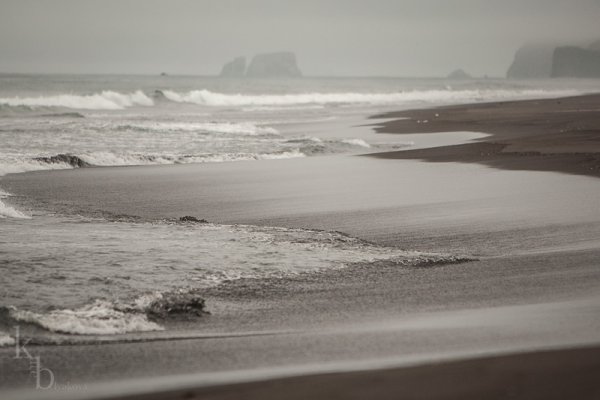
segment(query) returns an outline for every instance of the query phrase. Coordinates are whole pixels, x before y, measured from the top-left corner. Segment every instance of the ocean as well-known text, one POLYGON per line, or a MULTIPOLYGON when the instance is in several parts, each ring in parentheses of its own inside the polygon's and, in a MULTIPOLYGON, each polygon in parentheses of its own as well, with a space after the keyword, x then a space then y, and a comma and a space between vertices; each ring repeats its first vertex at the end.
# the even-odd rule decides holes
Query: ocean
POLYGON ((224 79, 209 77, 148 76, 0 75, 0 346, 14 343, 10 331, 16 323, 60 335, 60 342, 76 336, 118 334, 168 330, 167 316, 172 312, 200 314, 211 307, 202 303, 202 290, 242 279, 282 279, 300 274, 316 274, 357 264, 385 262, 401 266, 462 261, 465 255, 424 253, 374 244, 336 232, 264 226, 226 225, 187 218, 141 220, 133 216, 83 212, 75 205, 66 205, 59 210, 16 197, 2 188, 1 176, 39 170, 195 163, 254 162, 294 158, 360 154, 411 148, 412 144, 399 137, 373 135, 366 117, 387 111, 474 102, 560 97, 598 91, 598 82, 582 80, 510 81, 495 79, 469 80, 370 78, 308 78, 289 80, 224 79))

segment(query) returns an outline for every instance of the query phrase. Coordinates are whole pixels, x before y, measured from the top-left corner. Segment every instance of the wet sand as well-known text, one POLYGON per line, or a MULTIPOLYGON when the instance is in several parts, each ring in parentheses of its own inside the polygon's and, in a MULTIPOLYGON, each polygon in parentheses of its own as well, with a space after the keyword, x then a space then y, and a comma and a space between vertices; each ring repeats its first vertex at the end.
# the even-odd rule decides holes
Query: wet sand
MULTIPOLYGON (((400 268, 388 265, 359 266, 336 272, 263 281, 238 281, 206 292, 206 302, 212 314, 192 326, 172 327, 180 333, 206 334, 205 338, 96 345, 40 346, 36 349, 63 383, 118 382, 125 377, 142 381, 116 383, 83 393, 89 396, 134 394, 135 389, 157 394, 157 398, 176 398, 189 395, 204 398, 276 398, 293 394, 327 398, 343 395, 420 398, 537 398, 593 398, 598 395, 596 346, 600 343, 600 267, 600 182, 597 178, 518 168, 497 169, 503 164, 457 163, 453 158, 434 163, 402 158, 420 158, 408 151, 384 157, 335 156, 293 160, 203 165, 82 169, 21 174, 4 177, 1 186, 21 197, 20 206, 116 217, 124 215, 146 221, 192 215, 220 223, 248 223, 338 230, 379 243, 411 249, 460 253, 477 257, 479 261, 431 268, 400 268), (520 354, 549 348, 565 348, 552 353, 520 354), (518 352, 514 356, 482 358, 489 355, 518 352), (568 350, 587 345, 594 349, 568 350)), ((507 133, 492 140, 518 140, 507 133)), ((532 127, 543 123, 532 116, 532 127)), ((1 349, 4 360, 12 349, 1 349)), ((472 130, 457 125, 450 130, 472 130)), ((473 107, 504 107, 500 104, 473 107)))
POLYGON ((433 162, 473 162, 504 169, 565 172, 600 177, 600 95, 591 95, 557 99, 518 101, 444 107, 433 109, 413 110, 386 114, 373 117, 391 119, 375 128, 380 133, 425 133, 455 131, 471 131, 488 133, 493 135, 475 143, 403 152, 391 152, 380 154, 379 158, 406 159, 421 159, 433 162))

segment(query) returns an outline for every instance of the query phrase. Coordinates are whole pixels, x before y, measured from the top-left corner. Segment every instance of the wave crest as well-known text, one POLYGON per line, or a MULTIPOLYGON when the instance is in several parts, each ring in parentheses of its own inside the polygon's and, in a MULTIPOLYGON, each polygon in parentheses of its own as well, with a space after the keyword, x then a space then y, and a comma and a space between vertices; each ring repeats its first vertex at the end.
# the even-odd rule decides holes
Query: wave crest
POLYGON ((305 157, 305 155, 296 149, 291 151, 287 151, 268 153, 246 153, 248 152, 214 154, 210 153, 204 154, 180 154, 158 153, 136 153, 126 152, 122 153, 102 152, 93 152, 79 155, 78 157, 84 162, 91 166, 110 166, 143 165, 176 164, 201 163, 212 163, 242 161, 265 160, 294 158, 305 157))
POLYGON ((15 340, 11 336, 4 332, 0 331, 0 347, 9 346, 11 346, 15 344, 15 340))
POLYGON ((146 123, 131 123, 117 126, 117 130, 125 131, 131 130, 135 131, 164 133, 162 132, 201 132, 247 136, 279 136, 279 132, 274 128, 250 122, 200 122, 196 123, 182 122, 150 122, 146 123))
POLYGON ((103 91, 99 93, 88 95, 63 94, 51 96, 25 97, 0 98, 0 105, 23 108, 24 107, 60 107, 76 109, 101 110, 117 110, 135 106, 154 106, 154 101, 143 92, 139 90, 132 93, 121 93, 113 91, 103 91))
POLYGON ((0 219, 10 217, 8 218, 26 219, 30 219, 31 217, 16 209, 4 203, 2 200, 12 196, 8 193, 0 190, 0 219))
POLYGON ((179 103, 188 103, 206 106, 231 106, 250 107, 246 110, 275 109, 282 107, 320 107, 328 105, 400 105, 414 103, 452 103, 509 100, 532 98, 544 98, 561 97, 580 94, 580 91, 572 90, 510 89, 487 88, 471 89, 447 89, 414 90, 394 92, 342 92, 322 93, 318 92, 286 94, 235 94, 214 92, 206 89, 178 92, 171 90, 157 91, 150 97, 140 90, 130 93, 121 93, 109 90, 89 95, 61 94, 48 96, 0 98, 0 111, 6 112, 7 108, 23 112, 42 107, 59 107, 75 109, 102 110, 118 110, 135 106, 151 106, 168 101, 179 103))
POLYGON ((446 103, 501 100, 506 99, 556 97, 571 95, 578 92, 570 90, 529 90, 507 89, 423 90, 383 93, 356 93, 352 92, 340 93, 311 93, 270 95, 226 94, 203 89, 180 93, 168 89, 163 92, 164 96, 171 101, 183 103, 191 103, 206 106, 285 106, 308 105, 347 104, 390 105, 412 103, 416 102, 433 103, 446 103))
POLYGON ((102 301, 97 301, 92 304, 75 310, 64 309, 60 310, 54 310, 44 314, 25 310, 19 310, 13 307, 9 308, 9 316, 17 322, 30 323, 53 332, 70 334, 93 335, 121 334, 131 332, 155 331, 164 329, 160 325, 148 320, 145 315, 128 313, 115 309, 111 303, 102 301))
POLYGON ((173 318, 195 318, 208 313, 205 309, 205 302, 195 290, 188 291, 183 289, 171 292, 156 293, 139 297, 131 303, 115 303, 103 300, 97 300, 92 303, 73 310, 69 309, 52 310, 46 313, 41 313, 25 310, 20 310, 14 307, 5 307, 4 311, 8 313, 8 317, 16 322, 33 324, 49 331, 58 333, 82 335, 108 335, 135 332, 162 331, 164 327, 158 324, 157 321, 173 318))

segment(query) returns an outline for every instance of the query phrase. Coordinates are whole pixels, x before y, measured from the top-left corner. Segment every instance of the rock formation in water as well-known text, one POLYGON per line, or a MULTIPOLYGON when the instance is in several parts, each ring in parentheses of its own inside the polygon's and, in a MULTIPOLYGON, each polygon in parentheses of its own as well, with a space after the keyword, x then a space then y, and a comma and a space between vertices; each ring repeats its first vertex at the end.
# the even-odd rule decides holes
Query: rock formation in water
POLYGON ((291 52, 275 52, 277 53, 259 54, 254 56, 246 72, 246 77, 271 78, 278 78, 301 77, 302 75, 298 67, 295 54, 291 52))
POLYGON ((152 301, 146 308, 146 313, 151 320, 163 320, 169 318, 189 319, 207 314, 211 314, 206 309, 204 299, 200 297, 198 290, 193 290, 189 292, 177 291, 164 293, 158 298, 152 301))
POLYGON ((516 52, 514 60, 507 73, 507 78, 516 79, 547 78, 551 76, 552 70, 552 60, 555 46, 549 45, 525 45, 516 52))
POLYGON ((600 78, 600 51, 572 46, 563 46, 555 49, 553 57, 551 77, 557 77, 598 78, 600 78))
POLYGON ((224 77, 242 77, 245 75, 246 67, 246 58, 242 56, 238 57, 224 65, 219 76, 224 77))
POLYGON ((448 79, 459 80, 472 79, 472 76, 466 72, 462 69, 457 69, 450 73, 447 77, 448 79))

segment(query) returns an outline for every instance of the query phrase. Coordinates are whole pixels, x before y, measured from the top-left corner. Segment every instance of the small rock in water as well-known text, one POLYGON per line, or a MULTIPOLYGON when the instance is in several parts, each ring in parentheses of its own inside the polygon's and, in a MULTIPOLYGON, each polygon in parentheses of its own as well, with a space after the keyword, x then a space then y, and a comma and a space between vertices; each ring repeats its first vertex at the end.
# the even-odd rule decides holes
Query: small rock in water
POLYGON ((147 315, 154 318, 181 317, 185 317, 200 316, 204 314, 209 314, 205 309, 205 300, 201 298, 194 292, 188 293, 165 293, 160 299, 156 300, 150 304, 147 310, 147 315))
POLYGON ((199 219, 193 216, 182 216, 184 217, 180 217, 179 220, 180 222, 184 222, 203 223, 208 223, 208 221, 204 219, 199 219))

